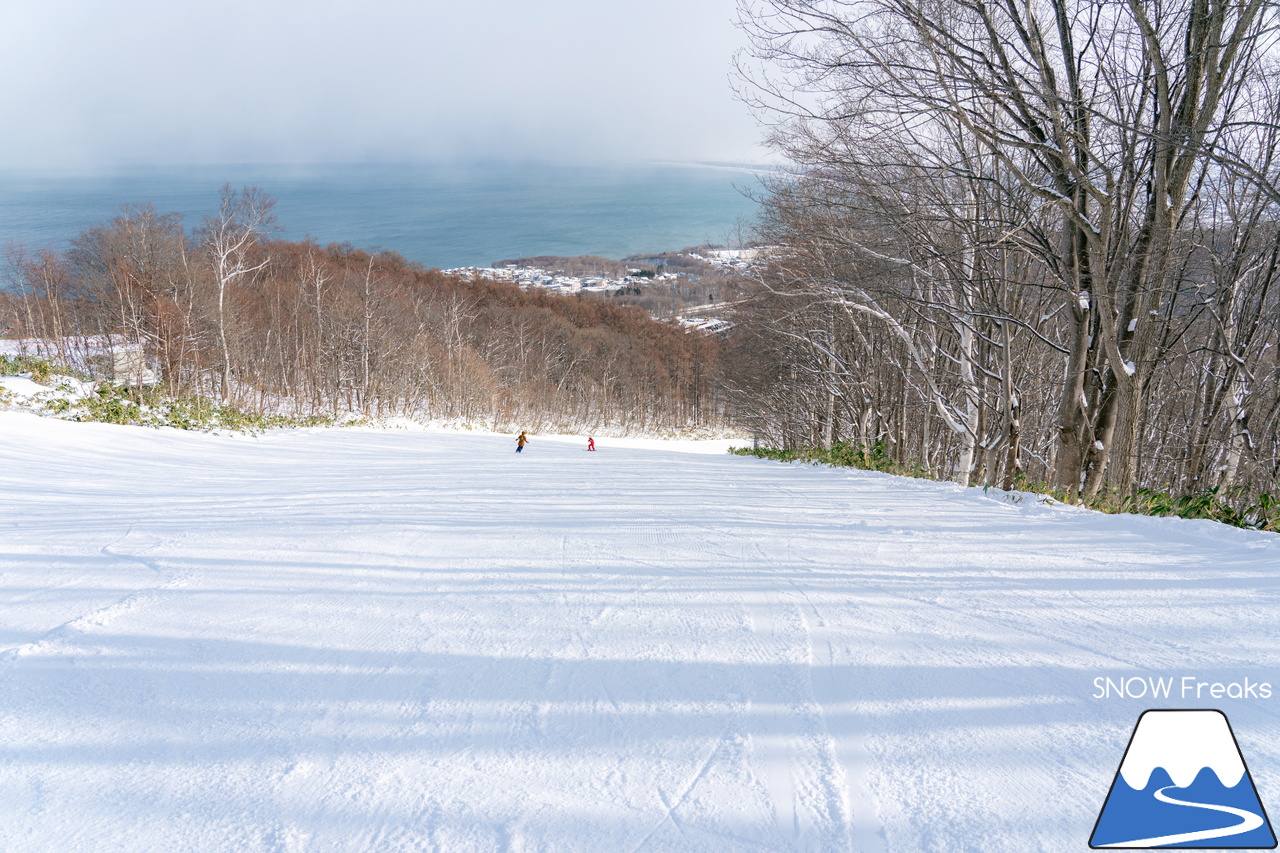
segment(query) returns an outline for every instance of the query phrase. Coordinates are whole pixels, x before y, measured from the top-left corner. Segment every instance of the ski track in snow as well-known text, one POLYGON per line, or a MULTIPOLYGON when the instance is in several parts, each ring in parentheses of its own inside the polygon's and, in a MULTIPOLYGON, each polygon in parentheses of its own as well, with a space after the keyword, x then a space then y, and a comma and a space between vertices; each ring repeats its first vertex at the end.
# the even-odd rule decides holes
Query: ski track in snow
MULTIPOLYGON (((1084 848, 1135 719, 1153 700, 1093 700, 1093 677, 1196 675, 1209 681, 1273 681, 1280 654, 1276 537, 1199 522, 1103 515, 922 481, 686 451, 686 443, 601 441, 598 453, 546 436, 517 457, 507 436, 322 429, 232 437, 63 422, 0 411, 0 851, 872 851, 1058 851, 1084 848)), ((1275 799, 1280 719, 1273 701, 1225 703, 1264 800, 1275 799)))

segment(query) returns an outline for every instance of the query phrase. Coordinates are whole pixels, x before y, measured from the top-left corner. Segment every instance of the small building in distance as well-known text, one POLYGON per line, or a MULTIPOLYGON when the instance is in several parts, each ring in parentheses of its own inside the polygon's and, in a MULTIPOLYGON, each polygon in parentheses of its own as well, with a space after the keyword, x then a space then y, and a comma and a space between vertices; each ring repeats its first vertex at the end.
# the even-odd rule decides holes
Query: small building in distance
POLYGON ((148 360, 141 346, 130 347, 126 346, 113 348, 110 353, 111 361, 111 379, 117 384, 133 387, 144 386, 154 386, 160 382, 160 371, 158 365, 148 360))

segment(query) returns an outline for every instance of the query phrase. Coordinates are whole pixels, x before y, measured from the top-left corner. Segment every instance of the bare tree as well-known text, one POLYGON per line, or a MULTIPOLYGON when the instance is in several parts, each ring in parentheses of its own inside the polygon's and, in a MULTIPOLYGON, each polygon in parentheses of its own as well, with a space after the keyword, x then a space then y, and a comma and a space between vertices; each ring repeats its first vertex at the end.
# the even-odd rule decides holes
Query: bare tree
POLYGON ((1188 228, 1205 214, 1206 188, 1229 181, 1255 186, 1254 207, 1274 203, 1274 168, 1267 148, 1240 128, 1273 128, 1278 121, 1273 86, 1277 7, 1272 3, 1193 0, 1165 3, 1046 0, 1015 4, 983 0, 769 0, 740 7, 760 65, 743 67, 748 97, 774 121, 774 145, 798 164, 802 174, 844 205, 810 233, 808 243, 861 262, 845 269, 865 270, 870 261, 899 265, 902 275, 891 298, 814 266, 804 273, 808 281, 851 311, 892 331, 910 357, 902 375, 916 384, 958 441, 957 480, 989 458, 984 412, 998 412, 1004 444, 1013 444, 1021 414, 1005 337, 1034 339, 1066 356, 1057 396, 1050 475, 1064 491, 1094 494, 1107 485, 1128 492, 1136 486, 1153 383, 1169 358, 1194 291, 1186 279, 1197 250, 1188 228), (1057 293, 1055 305, 1027 315, 1021 291, 1048 287, 1057 293), (984 405, 989 389, 1004 398, 984 405))
POLYGON ((227 183, 221 190, 219 215, 206 218, 202 234, 204 247, 209 257, 217 298, 216 320, 221 357, 220 388, 223 403, 230 404, 233 398, 232 362, 228 339, 228 294, 235 285, 268 265, 269 257, 255 251, 260 240, 269 235, 275 228, 274 208, 275 202, 262 188, 245 186, 238 193, 227 183))

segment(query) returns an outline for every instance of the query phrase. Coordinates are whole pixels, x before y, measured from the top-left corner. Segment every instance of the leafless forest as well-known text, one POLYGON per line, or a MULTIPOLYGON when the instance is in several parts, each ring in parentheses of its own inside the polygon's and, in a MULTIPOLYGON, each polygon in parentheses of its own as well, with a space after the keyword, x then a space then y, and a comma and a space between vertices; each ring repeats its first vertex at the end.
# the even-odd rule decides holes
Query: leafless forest
POLYGON ((718 340, 657 321, 639 309, 600 298, 559 296, 496 282, 466 282, 408 263, 395 255, 272 240, 272 200, 256 187, 237 192, 224 188, 220 212, 189 234, 177 217, 139 206, 79 235, 65 252, 12 249, 6 255, 7 290, 0 290, 0 317, 16 336, 44 341, 41 354, 68 365, 84 361, 71 351, 88 336, 112 335, 115 341, 140 347, 157 363, 169 393, 215 395, 239 409, 307 414, 358 412, 380 417, 400 415, 538 429, 551 427, 644 432, 720 425, 724 409, 717 393, 718 340))
POLYGON ((761 241, 778 247, 749 300, 741 305, 726 355, 739 398, 767 440, 781 446, 870 445, 965 484, 1041 482, 1072 495, 1129 494, 1141 488, 1196 492, 1220 489, 1275 494, 1280 461, 1279 167, 1280 103, 1276 3, 1163 0, 988 2, 981 0, 765 0, 740 7, 754 46, 739 62, 744 92, 773 126, 772 143, 795 167, 766 193, 761 241))

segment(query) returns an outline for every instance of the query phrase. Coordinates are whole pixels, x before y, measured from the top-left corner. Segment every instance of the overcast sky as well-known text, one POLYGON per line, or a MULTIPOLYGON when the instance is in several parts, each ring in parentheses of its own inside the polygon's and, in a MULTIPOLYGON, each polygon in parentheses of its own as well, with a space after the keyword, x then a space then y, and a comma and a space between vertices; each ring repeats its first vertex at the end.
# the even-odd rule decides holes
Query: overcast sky
POLYGON ((200 0, 0 0, 0 166, 80 166, 117 163, 242 162, 485 159, 761 161, 760 134, 746 108, 733 98, 729 81, 731 58, 744 39, 733 25, 734 0, 648 0, 627 4, 598 0, 200 0))

